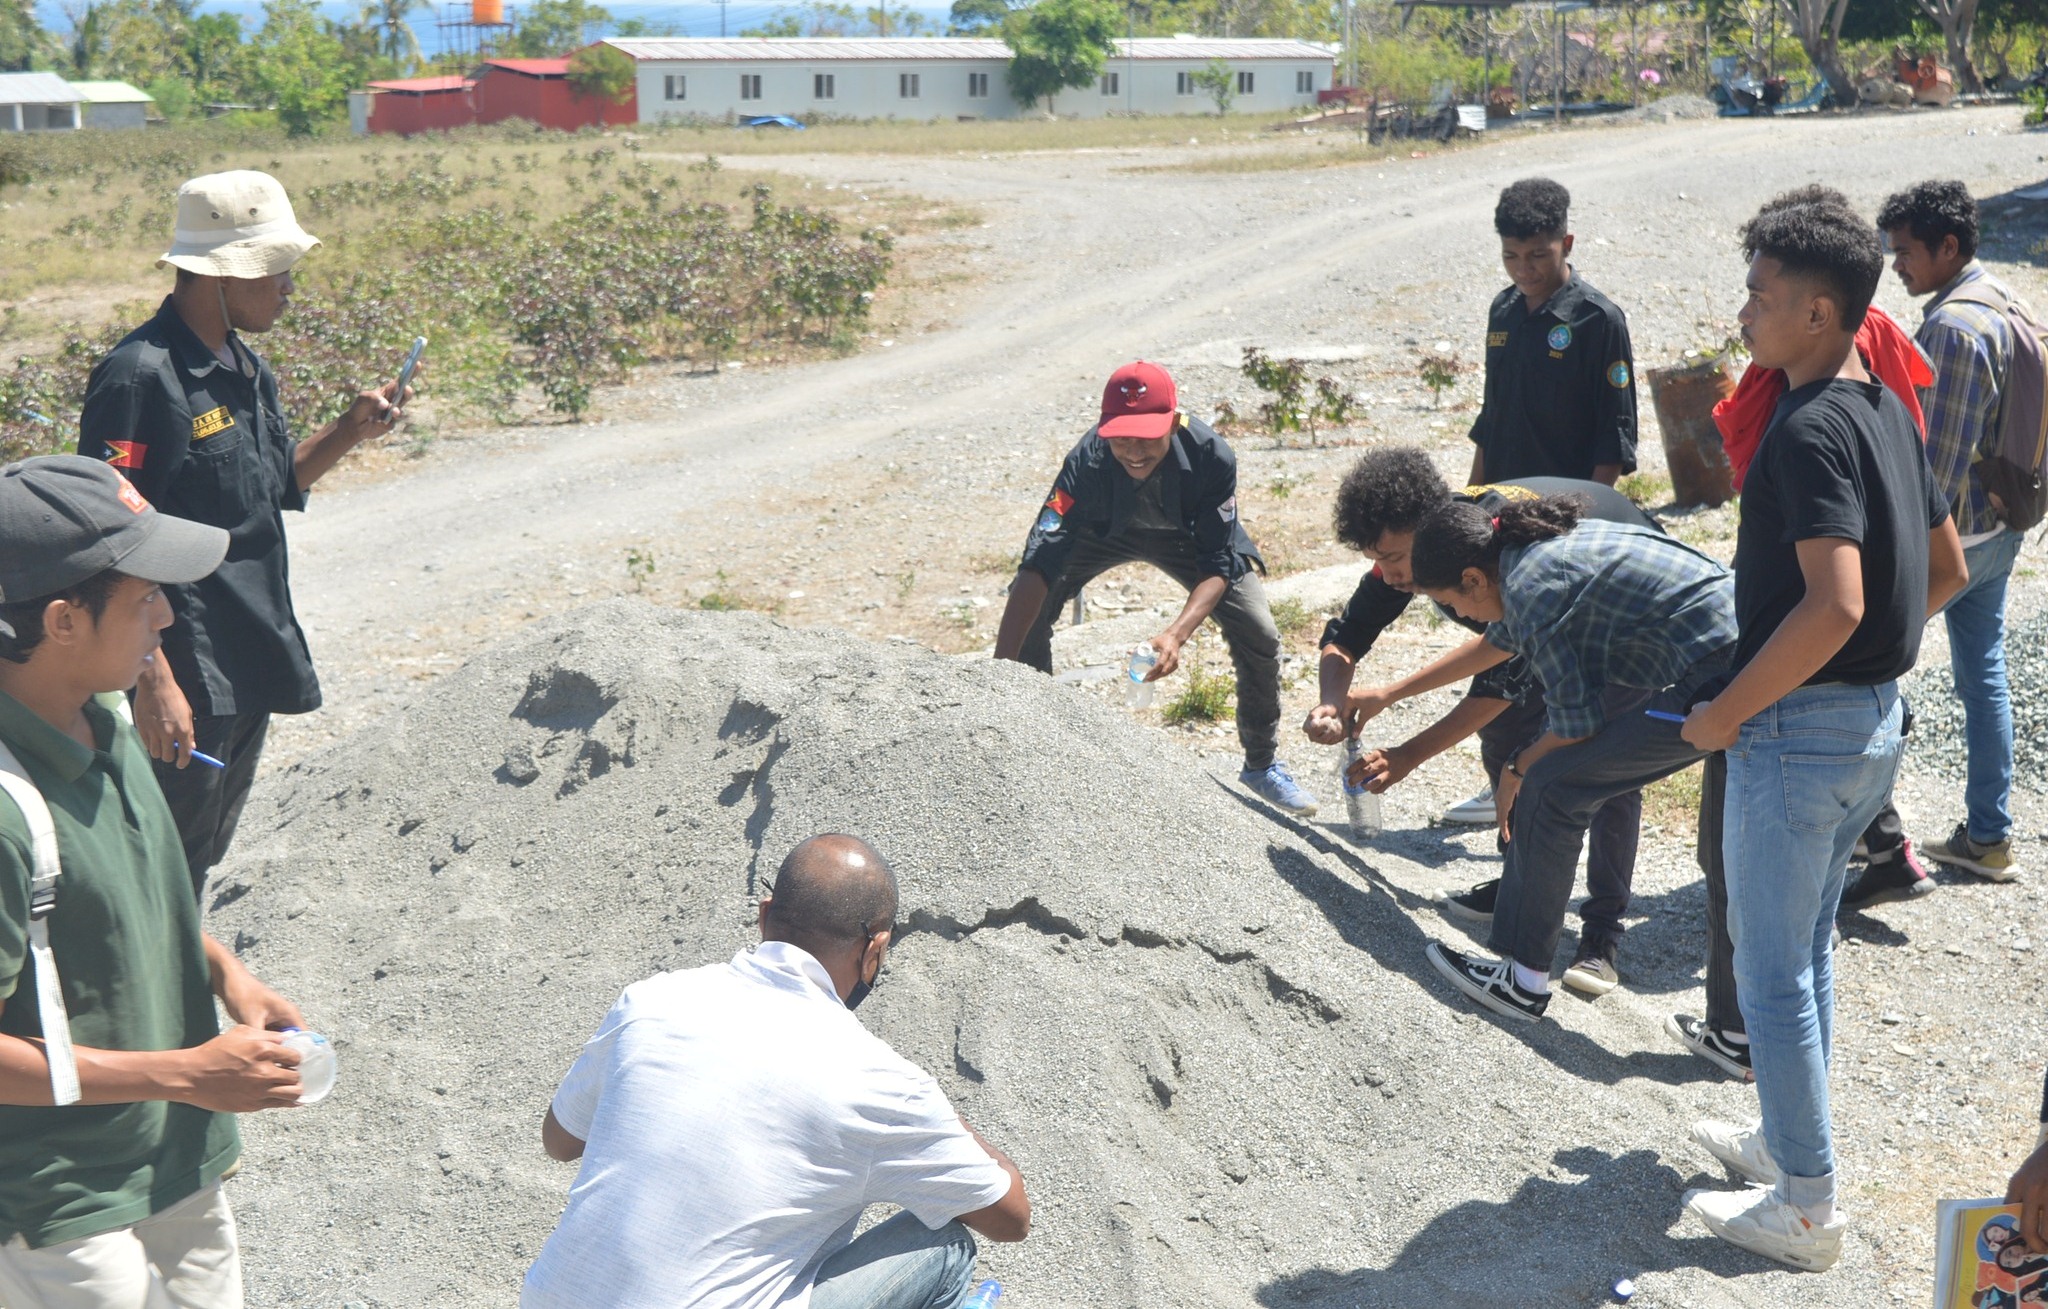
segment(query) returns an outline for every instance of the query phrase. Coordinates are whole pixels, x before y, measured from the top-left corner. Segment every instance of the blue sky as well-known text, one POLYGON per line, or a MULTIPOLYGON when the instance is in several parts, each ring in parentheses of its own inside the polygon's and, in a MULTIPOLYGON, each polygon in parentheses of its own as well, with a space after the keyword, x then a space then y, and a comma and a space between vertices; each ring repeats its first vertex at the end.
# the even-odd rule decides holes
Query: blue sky
MULTIPOLYGON (((666 24, 690 37, 714 37, 720 34, 720 6, 714 3, 637 3, 596 0, 618 20, 637 17, 652 23, 666 24)), ((724 9, 727 33, 736 35, 743 29, 764 22, 791 5, 753 0, 730 0, 724 9)), ((467 5, 445 6, 437 0, 432 9, 419 11, 412 20, 427 54, 431 56, 443 48, 442 33, 435 23, 447 10, 467 14, 467 5)), ((202 12, 230 12, 242 14, 252 27, 260 22, 261 0, 201 0, 197 8, 202 12)), ((60 33, 69 31, 71 24, 58 0, 39 0, 37 8, 43 24, 60 33)), ((327 16, 338 19, 355 16, 361 5, 324 0, 317 7, 327 16)), ((912 5, 942 24, 948 7, 912 5)), ((516 11, 519 0, 507 0, 507 9, 516 11)))

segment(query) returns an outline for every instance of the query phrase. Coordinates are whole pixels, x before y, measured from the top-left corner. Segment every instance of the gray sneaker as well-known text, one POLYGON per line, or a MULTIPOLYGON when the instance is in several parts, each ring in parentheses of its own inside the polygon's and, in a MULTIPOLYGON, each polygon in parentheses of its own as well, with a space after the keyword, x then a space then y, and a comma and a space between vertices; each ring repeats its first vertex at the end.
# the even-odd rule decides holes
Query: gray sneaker
POLYGON ((1617 943, 1611 939, 1582 939, 1576 957, 1561 977, 1562 984, 1588 997, 1597 998, 1613 990, 1618 983, 1618 974, 1614 964, 1617 943))

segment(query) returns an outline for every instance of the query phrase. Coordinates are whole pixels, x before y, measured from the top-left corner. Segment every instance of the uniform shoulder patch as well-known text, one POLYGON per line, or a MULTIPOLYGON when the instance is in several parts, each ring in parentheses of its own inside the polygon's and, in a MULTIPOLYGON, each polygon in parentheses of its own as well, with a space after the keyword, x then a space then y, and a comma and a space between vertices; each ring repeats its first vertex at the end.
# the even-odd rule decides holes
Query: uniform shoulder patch
POLYGON ((1562 323, 1553 327, 1549 332, 1546 339, 1550 349, 1554 351, 1562 351, 1568 348, 1573 338, 1571 327, 1567 324, 1562 323))
POLYGON ((1467 485, 1456 496, 1470 502, 1478 502, 1489 496, 1497 496, 1505 500, 1516 501, 1532 500, 1540 498, 1538 493, 1531 488, 1510 484, 1467 485))
POLYGON ((1487 333, 1486 345, 1488 349, 1502 348, 1506 346, 1509 334, 1504 331, 1487 333))
POLYGON ((221 406, 194 417, 192 421, 192 440, 196 441, 203 440, 234 426, 234 419, 229 409, 225 406, 221 406))
POLYGON ((1630 385, 1632 378, 1632 372, 1628 361, 1615 361, 1607 371, 1607 379, 1615 389, 1625 389, 1630 385))
POLYGON ((106 461, 111 467, 137 469, 144 467, 148 447, 146 443, 135 441, 106 441, 105 445, 108 452, 106 461))
POLYGON ((1217 512, 1222 520, 1227 523, 1235 520, 1237 516, 1237 498, 1234 494, 1219 506, 1217 512))

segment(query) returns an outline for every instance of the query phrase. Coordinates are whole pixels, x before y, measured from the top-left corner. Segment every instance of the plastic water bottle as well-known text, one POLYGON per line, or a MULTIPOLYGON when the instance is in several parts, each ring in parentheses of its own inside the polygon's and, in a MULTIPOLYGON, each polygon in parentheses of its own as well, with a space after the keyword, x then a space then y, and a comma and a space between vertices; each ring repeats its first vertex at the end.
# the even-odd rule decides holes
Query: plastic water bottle
POLYGON ((1127 706, 1134 709, 1143 709, 1152 706, 1156 692, 1156 683, 1145 680, 1158 663, 1158 651, 1149 641, 1141 643, 1133 649, 1128 666, 1125 696, 1127 706))
POLYGON ((1363 784, 1354 786, 1350 779, 1350 768, 1362 759, 1367 750, 1359 739, 1351 738, 1346 743, 1340 775, 1340 782, 1349 823, 1354 837, 1360 839, 1377 838, 1383 831, 1382 797, 1366 788, 1363 784))
POLYGON ((310 1105, 319 1102, 331 1092, 337 1077, 337 1058, 332 1044, 322 1035, 296 1028, 286 1028, 282 1045, 298 1053, 301 1060, 297 1068, 303 1087, 297 1104, 310 1105))
POLYGON ((994 1309, 1002 1295, 1002 1286, 997 1280, 989 1279, 980 1283, 975 1290, 961 1305, 961 1309, 994 1309))

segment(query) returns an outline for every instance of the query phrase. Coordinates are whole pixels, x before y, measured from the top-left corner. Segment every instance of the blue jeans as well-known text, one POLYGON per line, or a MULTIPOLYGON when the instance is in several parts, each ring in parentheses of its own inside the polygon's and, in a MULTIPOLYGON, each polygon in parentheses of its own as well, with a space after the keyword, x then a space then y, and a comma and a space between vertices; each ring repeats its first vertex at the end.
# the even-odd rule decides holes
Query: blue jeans
POLYGON ((810 1302, 812 1309, 957 1309, 972 1289, 977 1247, 970 1230, 955 1221, 933 1231, 906 1210, 877 1225, 823 1262, 813 1286, 810 1302))
POLYGON ((1955 690, 1964 707, 1967 753, 1966 812, 1969 838, 1983 845, 2008 839, 2012 826, 2009 802, 2013 773, 2013 731, 2004 645, 2006 599, 2009 579, 2025 534, 2006 530, 1964 552, 1970 580, 1944 609, 1955 690))
POLYGON ((1814 1205, 1834 1199, 1835 1183, 1827 1084, 1832 1025, 1832 928, 1854 843, 1885 800, 1897 775, 1903 707, 1894 682, 1875 687, 1832 685, 1799 688, 1743 724, 1736 744, 1728 750, 1723 851, 1740 1007, 1750 1041, 1765 1142, 1784 1173, 1784 1193, 1793 1204, 1814 1205))

